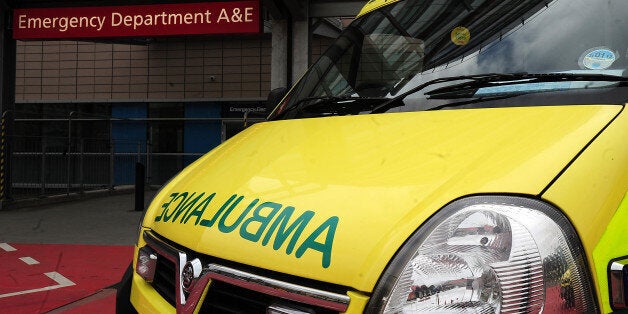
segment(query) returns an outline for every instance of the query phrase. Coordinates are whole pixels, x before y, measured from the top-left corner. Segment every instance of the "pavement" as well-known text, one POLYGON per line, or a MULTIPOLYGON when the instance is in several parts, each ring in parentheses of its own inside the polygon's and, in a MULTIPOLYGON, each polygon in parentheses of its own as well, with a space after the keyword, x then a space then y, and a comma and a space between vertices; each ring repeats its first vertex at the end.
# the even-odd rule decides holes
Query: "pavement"
MULTIPOLYGON (((138 236, 139 221, 143 212, 135 210, 135 195, 131 190, 121 193, 104 193, 82 196, 69 201, 58 198, 37 201, 30 206, 0 211, 0 312, 15 313, 115 313, 115 294, 118 283, 132 258, 133 248, 138 236)), ((146 208, 155 191, 145 191, 145 203, 146 208)))
MULTIPOLYGON (((4 210, 0 211, 0 242, 31 243, 62 244, 126 245, 133 245, 138 238, 138 227, 142 212, 134 210, 135 202, 135 195, 131 190, 122 193, 88 197, 65 202, 58 202, 51 204, 43 204, 21 208, 4 210)), ((145 208, 154 195, 154 191, 145 191, 145 208)))

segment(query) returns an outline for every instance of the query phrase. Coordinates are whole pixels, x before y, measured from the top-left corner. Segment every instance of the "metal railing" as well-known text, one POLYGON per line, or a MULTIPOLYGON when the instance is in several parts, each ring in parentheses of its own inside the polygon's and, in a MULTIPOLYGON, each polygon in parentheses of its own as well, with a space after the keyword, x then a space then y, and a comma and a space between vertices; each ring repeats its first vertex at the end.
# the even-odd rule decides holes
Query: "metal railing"
POLYGON ((82 193, 92 190, 114 189, 121 186, 134 186, 136 165, 141 163, 145 170, 145 181, 147 185, 160 185, 187 165, 204 154, 184 152, 180 153, 163 153, 154 151, 149 140, 122 140, 97 138, 85 138, 74 135, 72 131, 81 123, 92 123, 98 121, 106 121, 109 126, 114 121, 144 122, 149 123, 156 121, 220 121, 222 125, 221 142, 226 139, 225 131, 228 124, 247 126, 264 119, 250 118, 246 115, 242 119, 232 118, 222 119, 216 118, 174 119, 175 118, 139 119, 92 118, 81 119, 70 113, 67 119, 11 119, 11 123, 34 123, 39 124, 67 122, 67 137, 2 135, 2 150, 9 162, 10 183, 3 186, 3 200, 6 193, 13 200, 61 195, 73 193, 82 193))
POLYGON ((11 196, 15 199, 74 193, 82 193, 89 190, 100 189, 112 189, 116 186, 133 185, 136 162, 145 164, 148 157, 145 142, 112 141, 99 139, 76 139, 35 137, 15 137, 11 139, 14 145, 11 155, 11 196), (129 145, 137 146, 141 149, 136 153, 116 152, 116 147, 129 145))

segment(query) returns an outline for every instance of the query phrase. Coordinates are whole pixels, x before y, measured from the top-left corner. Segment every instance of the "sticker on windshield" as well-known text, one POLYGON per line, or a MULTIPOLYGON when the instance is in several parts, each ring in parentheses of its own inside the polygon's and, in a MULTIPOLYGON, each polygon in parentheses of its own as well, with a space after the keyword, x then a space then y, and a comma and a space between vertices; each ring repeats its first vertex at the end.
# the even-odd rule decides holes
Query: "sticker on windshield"
POLYGON ((502 94, 516 94, 525 93, 542 92, 559 91, 571 89, 573 84, 572 82, 541 82, 539 83, 527 83, 486 87, 478 89, 475 94, 476 97, 495 96, 502 94))
POLYGON ((451 40, 455 45, 462 46, 467 45, 471 37, 469 29, 465 27, 460 26, 455 28, 454 28, 451 33, 451 40))
POLYGON ((617 59, 617 54, 608 48, 606 47, 597 47, 588 50, 582 54, 579 60, 579 64, 581 68, 585 69, 596 70, 604 70, 610 67, 617 59))

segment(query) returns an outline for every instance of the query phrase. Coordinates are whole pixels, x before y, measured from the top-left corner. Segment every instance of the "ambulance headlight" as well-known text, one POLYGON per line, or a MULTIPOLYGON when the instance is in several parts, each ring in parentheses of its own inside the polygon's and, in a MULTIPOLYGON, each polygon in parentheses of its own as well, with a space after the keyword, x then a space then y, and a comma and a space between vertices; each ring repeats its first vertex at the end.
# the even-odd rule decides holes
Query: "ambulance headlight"
POLYGON ((583 249, 571 224, 557 209, 540 201, 519 197, 477 196, 457 201, 447 206, 424 224, 402 247, 381 277, 368 307, 370 311, 378 313, 443 312, 449 313, 548 312, 597 312, 594 293, 587 270, 583 249))

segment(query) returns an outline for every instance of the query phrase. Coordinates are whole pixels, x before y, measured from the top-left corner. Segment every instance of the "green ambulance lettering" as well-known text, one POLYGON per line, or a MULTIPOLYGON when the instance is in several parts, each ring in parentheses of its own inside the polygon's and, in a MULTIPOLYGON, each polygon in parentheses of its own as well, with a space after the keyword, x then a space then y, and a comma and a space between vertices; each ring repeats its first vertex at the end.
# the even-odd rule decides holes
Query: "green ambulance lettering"
POLYGON ((243 238, 252 242, 257 242, 261 237, 263 233, 272 219, 283 205, 277 203, 271 202, 264 202, 257 207, 254 211, 251 217, 244 221, 240 229, 240 236, 243 238), (262 210, 270 207, 270 212, 265 215, 262 214, 262 210), (249 231, 250 225, 253 230, 249 231))
POLYGON ((339 218, 335 216, 328 219, 322 224, 311 234, 308 237, 300 246, 295 253, 296 258, 301 258, 305 252, 309 249, 321 252, 323 255, 322 264, 323 268, 329 268, 331 261, 331 252, 336 229, 338 224, 339 218), (326 233, 324 242, 318 242, 316 241, 323 233, 326 233))
POLYGON ((214 215, 211 219, 202 219, 200 223, 201 226, 208 227, 212 227, 216 221, 222 214, 225 210, 232 211, 235 206, 244 198, 244 196, 240 196, 236 200, 237 194, 233 194, 221 207, 214 215), (229 209, 226 208, 230 205, 229 209))
POLYGON ((270 239, 277 229, 273 246, 273 250, 279 250, 283 244, 292 233, 293 235, 286 249, 286 254, 291 254, 295 246, 298 239, 307 225, 314 215, 314 211, 306 211, 291 224, 286 228, 291 217, 294 212, 295 208, 291 206, 288 206, 281 212, 270 228, 263 240, 261 245, 265 246, 269 243, 270 239))
POLYGON ((204 219, 207 208, 217 194, 213 193, 204 198, 204 192, 196 197, 196 193, 183 192, 181 193, 172 193, 168 202, 162 204, 162 213, 154 219, 157 221, 169 222, 172 218, 172 223, 178 220, 179 224, 187 224, 191 218, 195 217, 194 224, 209 228, 213 227, 217 223, 218 230, 223 233, 230 233, 239 228, 239 234, 241 238, 256 243, 261 239, 261 246, 267 246, 272 240, 272 247, 276 252, 285 246, 285 252, 288 256, 294 253, 296 258, 301 258, 308 250, 319 251, 322 255, 322 268, 328 268, 331 264, 333 243, 339 220, 337 216, 330 217, 319 226, 301 242, 305 230, 316 214, 310 210, 306 211, 294 219, 295 213, 295 207, 287 206, 282 209, 282 204, 271 202, 265 202, 258 205, 260 199, 254 199, 240 213, 237 209, 245 196, 235 194, 231 195, 209 219, 204 219), (173 209, 174 205, 178 200, 177 206, 173 209))
MULTIPOLYGON (((231 206, 222 216, 218 224, 218 228, 221 232, 226 233, 230 233, 234 231, 238 227, 245 217, 255 206, 259 201, 258 199, 254 199, 240 215, 230 226, 225 223, 227 219, 232 212, 236 205, 231 206)), ((239 201, 244 197, 242 197, 238 199, 238 203, 239 201)))
POLYGON ((162 204, 162 213, 158 216, 155 219, 156 222, 161 221, 167 212, 169 205, 176 199, 179 194, 180 193, 172 193, 170 196, 171 198, 169 202, 162 204))
POLYGON ((197 192, 195 192, 186 199, 178 205, 174 212, 175 212, 172 221, 173 224, 183 212, 185 212, 179 223, 182 223, 185 217, 199 200, 203 197, 205 193, 204 192, 195 198, 194 197, 196 193, 197 192))
MULTIPOLYGON (((174 202, 180 199, 181 199, 177 205, 177 207, 171 211, 169 209, 165 209, 163 215, 163 222, 167 222, 172 218, 176 211, 187 198, 189 194, 188 192, 183 192, 178 195, 172 202, 174 202)), ((170 207, 172 206, 167 206, 170 207)))
POLYGON ((191 217, 195 216, 196 218, 194 225, 198 225, 202 216, 203 215, 205 210, 210 203, 213 198, 216 194, 217 193, 213 193, 206 198, 188 214, 183 219, 182 217, 181 223, 187 224, 187 223, 191 217))

